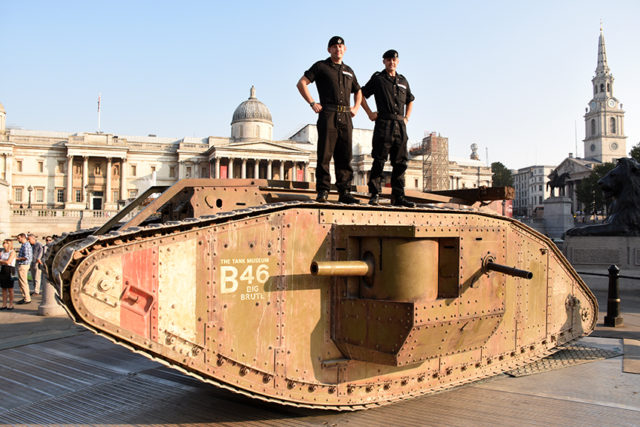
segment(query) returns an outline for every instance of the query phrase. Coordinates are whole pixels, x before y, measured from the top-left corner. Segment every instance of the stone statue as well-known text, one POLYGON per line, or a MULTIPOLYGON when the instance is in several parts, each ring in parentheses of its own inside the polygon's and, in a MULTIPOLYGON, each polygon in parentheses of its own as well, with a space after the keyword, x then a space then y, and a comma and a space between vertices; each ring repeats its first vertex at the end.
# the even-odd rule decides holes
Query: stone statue
POLYGON ((572 236, 584 236, 588 235, 597 236, 640 236, 640 164, 631 158, 620 158, 617 162, 617 166, 597 182, 609 202, 609 215, 602 224, 584 226, 570 229, 566 234, 572 236))
POLYGON ((570 174, 566 172, 560 175, 559 176, 556 170, 555 170, 548 176, 550 180, 546 184, 547 188, 551 187, 551 197, 555 197, 555 188, 559 188, 558 195, 561 196, 565 196, 565 184, 567 179, 570 178, 570 174))

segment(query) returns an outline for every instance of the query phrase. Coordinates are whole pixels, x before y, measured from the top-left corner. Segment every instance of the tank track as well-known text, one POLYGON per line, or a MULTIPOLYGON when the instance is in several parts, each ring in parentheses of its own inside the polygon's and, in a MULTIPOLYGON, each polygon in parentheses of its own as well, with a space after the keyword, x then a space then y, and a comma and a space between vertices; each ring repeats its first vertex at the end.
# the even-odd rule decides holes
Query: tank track
MULTIPOLYGON (((231 384, 218 381, 195 372, 180 364, 132 344, 120 336, 102 331, 86 323, 77 313, 73 307, 70 295, 71 277, 76 268, 83 260, 94 252, 134 241, 138 242, 148 238, 165 237, 203 227, 230 222, 257 215, 295 208, 391 210, 421 212, 431 212, 471 213, 505 220, 545 241, 553 251, 560 252, 547 237, 515 220, 498 215, 469 209, 450 208, 432 205, 420 205, 414 208, 387 206, 352 205, 332 202, 322 203, 311 201, 289 201, 269 204, 178 221, 172 221, 140 227, 132 227, 122 231, 114 231, 98 236, 90 234, 97 229, 83 230, 63 235, 61 239, 55 243, 55 250, 65 247, 61 257, 47 260, 48 268, 57 279, 58 290, 64 306, 74 322, 111 341, 147 358, 217 387, 248 397, 270 403, 300 408, 345 411, 354 411, 375 408, 425 395, 441 392, 491 377, 509 370, 521 367, 561 350, 559 347, 545 348, 546 343, 542 340, 536 344, 537 350, 531 357, 510 362, 506 369, 504 363, 491 366, 484 366, 484 373, 469 379, 449 383, 375 403, 346 405, 328 405, 303 403, 267 396, 242 389, 231 384)), ((565 261, 565 266, 573 276, 580 278, 571 265, 565 261)), ((591 306, 597 311, 597 302, 593 300, 591 306)), ((562 343, 573 342, 579 336, 562 343)))

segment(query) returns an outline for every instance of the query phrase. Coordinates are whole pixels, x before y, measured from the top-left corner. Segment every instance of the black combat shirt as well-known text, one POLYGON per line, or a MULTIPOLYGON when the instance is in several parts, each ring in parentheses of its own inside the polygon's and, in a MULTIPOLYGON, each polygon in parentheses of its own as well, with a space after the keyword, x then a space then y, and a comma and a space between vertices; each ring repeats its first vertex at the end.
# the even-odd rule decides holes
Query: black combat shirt
POLYGON ((375 98, 378 116, 393 115, 405 116, 405 106, 414 100, 415 98, 411 92, 408 82, 403 75, 396 73, 396 77, 391 77, 384 69, 383 71, 374 73, 368 82, 362 88, 363 97, 369 98, 373 94, 375 98))
POLYGON ((353 70, 347 64, 336 64, 329 58, 316 62, 309 70, 305 71, 304 76, 311 82, 315 81, 320 99, 320 104, 332 105, 351 106, 350 98, 351 93, 356 93, 360 88, 353 70))

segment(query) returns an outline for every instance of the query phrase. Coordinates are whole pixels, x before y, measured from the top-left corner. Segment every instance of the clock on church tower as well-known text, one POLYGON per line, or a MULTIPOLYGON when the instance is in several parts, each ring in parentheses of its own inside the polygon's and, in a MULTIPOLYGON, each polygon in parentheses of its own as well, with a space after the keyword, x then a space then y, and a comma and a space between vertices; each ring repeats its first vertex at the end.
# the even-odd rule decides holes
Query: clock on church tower
POLYGON ((598 54, 598 61, 595 75, 592 80, 593 90, 593 98, 589 103, 589 107, 586 111, 585 120, 584 159, 602 162, 614 162, 617 158, 626 157, 626 136, 624 136, 624 113, 622 105, 614 95, 613 88, 614 80, 607 63, 604 37, 602 27, 599 34, 598 54))

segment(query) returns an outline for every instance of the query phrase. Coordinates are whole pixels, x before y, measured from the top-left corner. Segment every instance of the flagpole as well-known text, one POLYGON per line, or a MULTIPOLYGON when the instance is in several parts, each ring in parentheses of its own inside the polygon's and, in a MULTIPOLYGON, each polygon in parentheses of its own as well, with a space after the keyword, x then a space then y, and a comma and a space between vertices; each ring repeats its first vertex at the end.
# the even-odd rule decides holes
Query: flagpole
POLYGON ((97 133, 101 133, 101 129, 100 131, 101 126, 100 121, 101 103, 101 93, 99 93, 98 100, 98 104, 97 102, 98 107, 97 109, 98 127, 97 133))

